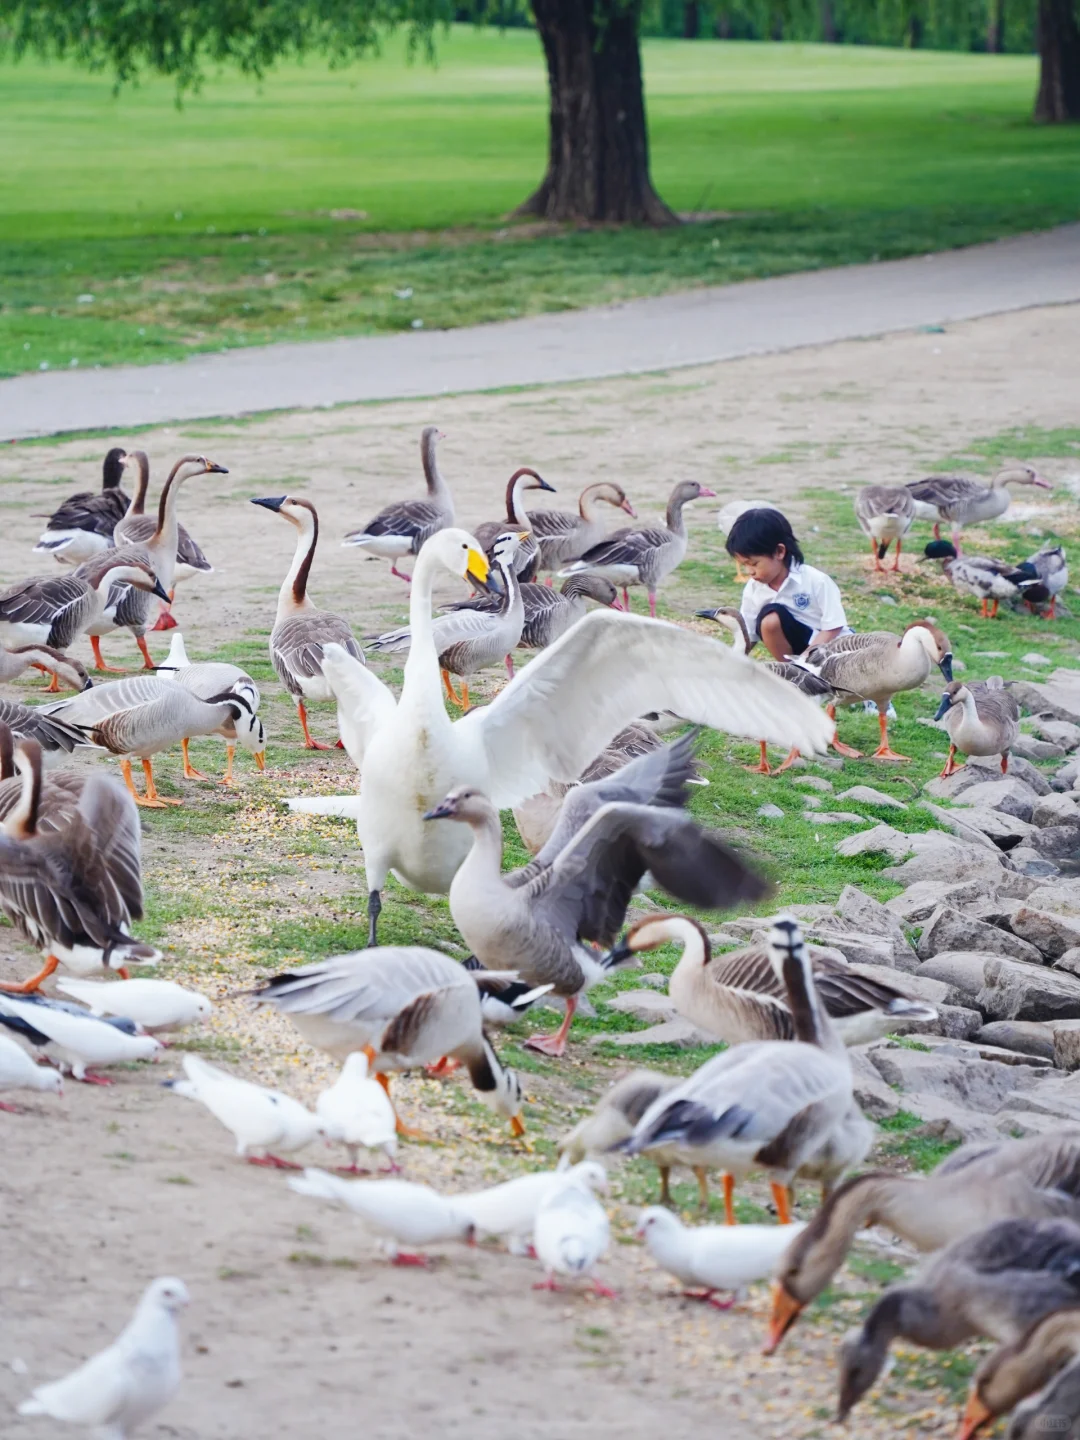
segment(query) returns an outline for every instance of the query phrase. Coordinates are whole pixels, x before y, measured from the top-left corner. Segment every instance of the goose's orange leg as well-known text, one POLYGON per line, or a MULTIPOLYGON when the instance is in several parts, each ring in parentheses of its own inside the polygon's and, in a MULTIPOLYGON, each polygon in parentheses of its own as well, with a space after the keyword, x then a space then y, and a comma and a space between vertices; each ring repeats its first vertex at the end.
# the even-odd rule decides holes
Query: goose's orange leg
POLYGON ((149 786, 146 796, 141 795, 135 787, 133 779, 131 761, 123 758, 120 763, 122 777, 126 787, 138 806, 149 808, 164 808, 164 801, 157 797, 149 795, 149 786))
POLYGON ((316 750, 328 750, 332 748, 330 745, 314 740, 310 734, 307 720, 306 709, 302 701, 298 701, 298 713, 304 737, 305 748, 316 750))
POLYGON ((887 720, 884 712, 879 711, 878 717, 881 736, 881 741, 878 748, 873 754, 872 758, 894 761, 908 761, 911 757, 906 757, 892 750, 888 741, 887 720))
POLYGON ((873 562, 873 569, 878 572, 882 572, 884 568, 878 555, 878 543, 871 539, 871 551, 873 562))
POLYGON ((694 1173, 698 1182, 699 1194, 699 1210, 703 1213, 708 1212, 709 1201, 708 1178, 707 1170, 703 1167, 694 1167, 694 1173))
POLYGON ((895 543, 895 550, 894 563, 891 569, 895 572, 900 571, 901 566, 900 563, 902 540, 898 538, 895 543))
POLYGON ((106 664, 102 655, 100 637, 90 636, 95 668, 100 671, 121 674, 127 672, 121 667, 114 667, 106 664))
MULTIPOLYGON (((425 1132, 408 1126, 402 1121, 395 1108, 395 1115, 396 1133, 405 1137, 430 1141, 432 1137, 425 1132)), ((374 1071, 374 1078, 382 1087, 388 1098, 392 1100, 390 1088, 389 1076, 381 1071, 374 1071)), ((368 1060, 369 1068, 373 1066, 376 1056, 374 1049, 369 1044, 361 1047, 368 1060)))
POLYGON ((757 765, 740 767, 752 773, 759 773, 765 775, 771 774, 771 770, 767 758, 767 745, 765 741, 760 741, 760 759, 757 765))
MULTIPOLYGON (((457 707, 464 708, 467 703, 467 698, 463 700, 457 693, 454 688, 450 676, 450 672, 444 668, 440 668, 440 673, 447 696, 457 707)), ((463 682, 463 689, 467 697, 467 690, 463 682)))
POLYGON ((136 637, 137 643, 144 660, 144 669, 149 670, 156 670, 156 664, 149 652, 145 638, 146 637, 141 635, 136 637))
POLYGON ((0 991, 15 994, 29 994, 38 990, 43 982, 57 969, 59 962, 57 957, 49 955, 38 973, 25 981, 17 983, 6 983, 0 982, 0 991))
POLYGON ((183 800, 163 797, 157 791, 153 776, 152 763, 148 758, 143 758, 141 763, 144 771, 146 786, 146 800, 159 806, 170 805, 180 806, 183 800))
POLYGON ((737 1224, 733 1202, 735 1182, 734 1177, 725 1171, 722 1178, 725 1219, 727 1225, 732 1226, 737 1224))
POLYGON ((939 778, 946 778, 950 776, 960 768, 964 768, 963 762, 958 766, 955 761, 956 747, 954 744, 950 744, 947 760, 945 765, 939 775, 939 778))
POLYGON ((793 748, 781 763, 773 770, 772 774, 778 774, 784 771, 793 765, 796 760, 800 758, 800 752, 797 748, 793 748))
MULTIPOLYGON (((840 741, 835 736, 830 743, 832 748, 839 754, 847 758, 863 758, 862 753, 840 741)), ((835 704, 830 704, 826 709, 826 714, 835 724, 836 716, 836 709, 835 704)))
POLYGON ((788 1187, 775 1182, 770 1182, 770 1185, 780 1224, 787 1225, 791 1223, 791 1218, 788 1187))
POLYGON ((189 779, 207 780, 209 777, 200 772, 191 765, 189 754, 189 738, 182 739, 183 769, 184 778, 189 779))

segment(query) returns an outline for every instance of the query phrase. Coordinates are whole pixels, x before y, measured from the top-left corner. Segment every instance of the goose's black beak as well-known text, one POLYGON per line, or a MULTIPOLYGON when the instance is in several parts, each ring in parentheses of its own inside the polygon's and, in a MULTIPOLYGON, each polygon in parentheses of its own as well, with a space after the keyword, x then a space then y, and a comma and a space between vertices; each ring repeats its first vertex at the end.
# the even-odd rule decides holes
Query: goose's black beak
POLYGON ((948 684, 953 682, 953 656, 951 652, 945 655, 938 663, 938 668, 948 684))
POLYGON ((422 815, 424 821, 442 818, 452 818, 456 813, 456 800, 452 797, 448 797, 422 815))
POLYGON ((152 593, 167 604, 170 603, 170 597, 168 593, 163 587, 160 581, 155 578, 155 582, 152 593))
POLYGON ((229 472, 227 468, 215 462, 206 461, 207 473, 218 474, 228 474, 229 472))
POLYGON ((614 968, 627 963, 636 963, 637 955, 630 945, 628 941, 624 936, 603 958, 601 964, 605 969, 614 968))
POLYGON ((716 609, 699 609, 694 612, 697 617, 702 618, 706 618, 711 620, 715 619, 718 612, 716 609))
POLYGON ((944 716, 952 707, 952 697, 946 692, 943 696, 938 709, 934 716, 934 721, 940 721, 944 716))
POLYGON ((253 498, 251 503, 261 506, 276 512, 280 511, 281 507, 285 502, 288 497, 284 495, 279 497, 253 498))
POLYGON ((556 493, 556 487, 541 478, 538 478, 538 483, 530 488, 541 489, 552 493, 556 493))

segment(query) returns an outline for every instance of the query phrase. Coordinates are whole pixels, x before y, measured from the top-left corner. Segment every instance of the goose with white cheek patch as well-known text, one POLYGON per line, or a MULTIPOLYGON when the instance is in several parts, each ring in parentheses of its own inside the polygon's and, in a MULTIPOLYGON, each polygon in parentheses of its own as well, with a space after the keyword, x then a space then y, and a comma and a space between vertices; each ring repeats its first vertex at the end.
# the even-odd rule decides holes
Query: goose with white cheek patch
POLYGON ((363 528, 348 533, 342 543, 346 547, 358 548, 369 556, 389 560, 392 574, 410 584, 411 577, 397 568, 398 560, 417 555, 424 542, 440 530, 453 525, 455 516, 454 505, 449 486, 438 465, 436 450, 438 442, 447 437, 435 426, 426 426, 421 435, 421 458, 427 489, 427 499, 394 502, 382 510, 363 528))
POLYGON ((369 1057, 362 1052, 354 1052, 347 1057, 340 1074, 333 1085, 320 1093, 316 1103, 316 1112, 328 1142, 344 1144, 350 1159, 349 1173, 364 1173, 358 1167, 359 1152, 382 1152, 392 1173, 400 1170, 395 1158, 397 1150, 396 1116, 386 1090, 369 1073, 369 1057))
POLYGON ((743 1296, 749 1283, 769 1277, 794 1237, 805 1227, 801 1224, 686 1227, 667 1209, 658 1206, 645 1209, 638 1220, 635 1233, 643 1239, 653 1260, 682 1283, 684 1296, 704 1301, 719 1309, 727 1309, 743 1296), (731 1299, 715 1299, 718 1292, 734 1292, 731 1299))
POLYGON ((235 1138, 237 1156, 251 1164, 286 1169, 302 1168, 281 1158, 277 1152, 291 1153, 312 1143, 323 1131, 319 1119, 292 1097, 234 1076, 192 1054, 182 1057, 186 1079, 165 1081, 164 1086, 180 1096, 201 1103, 235 1138))
MULTIPOLYGON (((254 679, 240 667, 227 662, 217 661, 191 662, 187 654, 182 633, 177 629, 172 636, 169 654, 165 663, 157 668, 158 677, 165 680, 173 679, 184 689, 204 701, 212 701, 215 697, 231 692, 246 701, 251 713, 258 712, 261 702, 261 693, 254 679)), ((237 741, 243 739, 244 726, 226 725, 219 732, 225 743, 227 756, 226 772, 219 783, 228 787, 234 786, 233 766, 237 741)), ((260 768, 257 756, 256 765, 260 768)))
POLYGON ((475 1227, 465 1210, 454 1198, 442 1196, 428 1186, 396 1179, 371 1181, 346 1180, 322 1170, 309 1168, 302 1175, 289 1180, 289 1187, 299 1194, 350 1210, 361 1219, 365 1229, 395 1266, 428 1266, 429 1258, 415 1249, 403 1250, 401 1245, 424 1246, 456 1240, 475 1244, 475 1227))
POLYGON ((610 1228, 606 1212, 593 1193, 594 1180, 589 1173, 579 1167, 565 1173, 565 1182, 546 1194, 537 1209, 533 1235, 534 1251, 545 1271, 545 1278, 534 1285, 534 1289, 557 1291, 563 1288, 556 1280, 557 1275, 573 1280, 590 1279, 595 1295, 613 1299, 617 1295, 596 1276, 596 1267, 606 1252, 610 1241, 610 1228))
POLYGON ((51 1000, 41 995, 16 996, 0 992, 0 1024, 77 1080, 88 1084, 109 1085, 115 1082, 91 1069, 157 1058, 163 1048, 159 1041, 139 1031, 134 1021, 125 1017, 103 1018, 94 1017, 67 1002, 51 1000))
POLYGON ((59 693, 62 686, 77 691, 90 688, 93 683, 82 663, 78 660, 46 645, 26 645, 13 648, 0 647, 0 682, 9 683, 23 675, 27 669, 33 668, 51 676, 49 687, 42 693, 59 693))
POLYGON ((966 755, 988 756, 999 755, 1001 772, 1007 774, 1010 749, 1019 737, 1020 712, 1017 699, 1004 685, 1001 677, 991 677, 984 682, 953 682, 946 687, 935 720, 942 722, 950 737, 949 752, 940 776, 947 777, 963 766, 955 761, 957 750, 966 755))

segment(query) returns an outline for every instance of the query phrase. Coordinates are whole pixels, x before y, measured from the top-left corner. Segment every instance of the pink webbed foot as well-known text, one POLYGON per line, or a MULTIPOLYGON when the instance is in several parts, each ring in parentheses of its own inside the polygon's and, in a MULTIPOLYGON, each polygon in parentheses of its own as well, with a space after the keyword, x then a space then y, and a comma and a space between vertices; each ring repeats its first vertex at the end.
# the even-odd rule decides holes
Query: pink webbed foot
POLYGON ((592 1277, 593 1292, 596 1296, 613 1300, 618 1299, 618 1293, 595 1277, 592 1277))
POLYGON ((429 1257, 420 1253, 399 1251, 392 1259, 390 1263, 398 1267, 410 1267, 429 1268, 431 1264, 429 1257))
POLYGON ((82 1083, 102 1086, 111 1086, 116 1083, 113 1079, 96 1073, 91 1071, 86 1071, 82 1077, 74 1077, 81 1078, 82 1083))
POLYGON ((561 1031, 553 1034, 528 1037, 523 1048, 534 1050, 555 1058, 561 1058, 566 1054, 567 1042, 561 1031))
POLYGON ((247 1163, 261 1167, 296 1171, 303 1169, 301 1165, 287 1161, 271 1154, 260 1157, 247 1157, 247 1163))
POLYGON ((540 1291, 557 1292, 561 1292, 562 1287, 556 1283, 553 1275, 548 1275, 542 1280, 534 1283, 532 1289, 540 1291))
POLYGON ((372 1171, 354 1164, 353 1165, 336 1167, 335 1173, 343 1175, 370 1175, 372 1171))
POLYGON ((0 1102, 0 1111, 8 1113, 17 1114, 21 1113, 18 1107, 4 1102, 0 1102))
POLYGON ((396 564, 391 564, 391 573, 402 580, 407 584, 411 584, 411 576, 397 569, 396 564))
POLYGON ((151 628, 152 631, 162 631, 178 627, 178 623, 169 610, 163 607, 160 612, 154 624, 151 628))

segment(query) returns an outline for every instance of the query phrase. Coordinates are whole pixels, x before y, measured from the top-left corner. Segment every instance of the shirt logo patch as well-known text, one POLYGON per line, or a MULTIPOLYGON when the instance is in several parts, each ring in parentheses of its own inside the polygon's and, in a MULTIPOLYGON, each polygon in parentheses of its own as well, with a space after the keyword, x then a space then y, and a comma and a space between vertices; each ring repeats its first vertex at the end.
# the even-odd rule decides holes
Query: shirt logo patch
POLYGON ((810 606, 811 600, 810 595, 804 592, 800 592, 793 596, 793 602, 796 607, 801 610, 805 610, 810 606))

